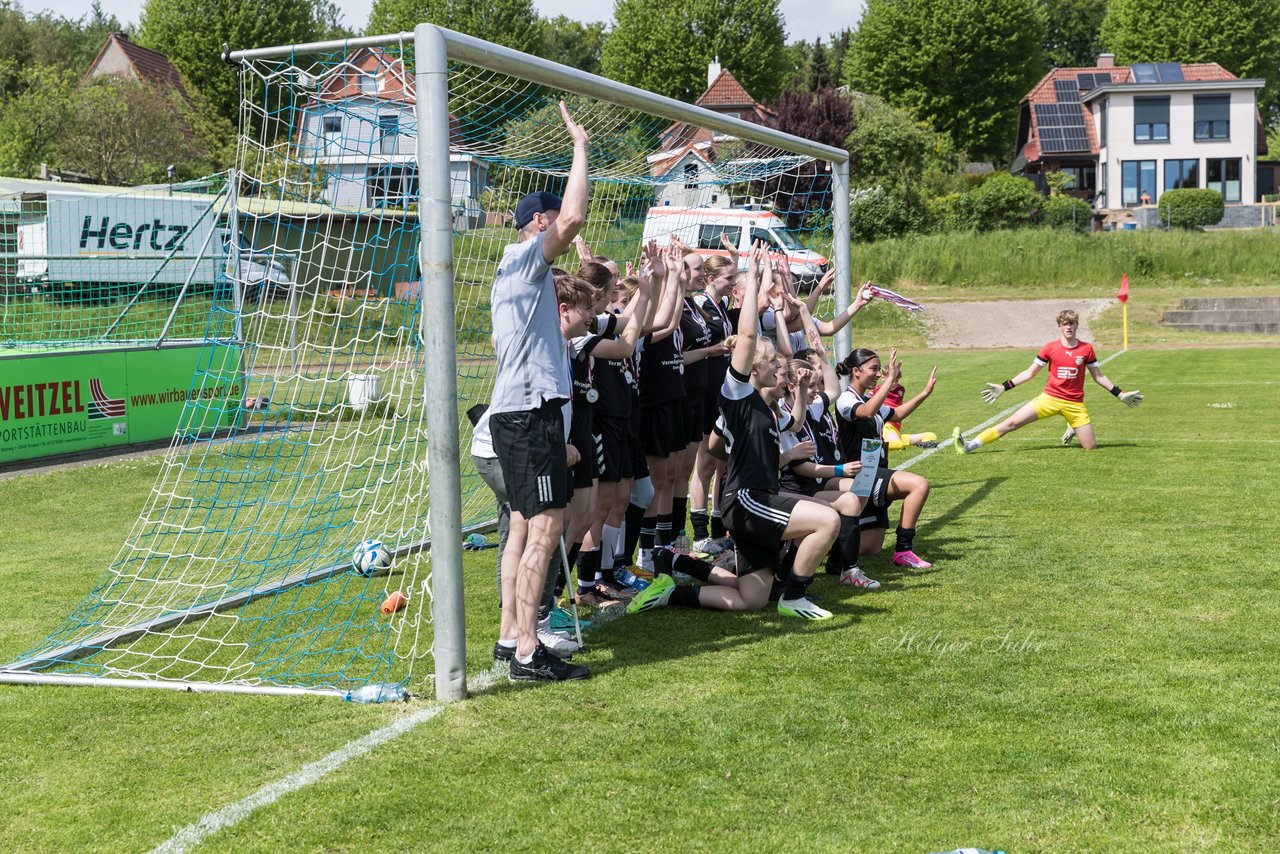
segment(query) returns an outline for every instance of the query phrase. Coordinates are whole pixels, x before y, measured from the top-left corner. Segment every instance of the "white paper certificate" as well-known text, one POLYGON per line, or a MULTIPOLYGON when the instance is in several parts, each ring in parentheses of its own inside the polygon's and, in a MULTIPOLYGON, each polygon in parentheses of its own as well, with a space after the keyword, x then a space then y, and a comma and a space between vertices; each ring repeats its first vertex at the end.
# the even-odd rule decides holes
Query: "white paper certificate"
POLYGON ((882 441, 877 439, 863 439, 860 457, 861 468, 854 478, 851 491, 858 496, 869 496, 873 486, 881 455, 882 441))

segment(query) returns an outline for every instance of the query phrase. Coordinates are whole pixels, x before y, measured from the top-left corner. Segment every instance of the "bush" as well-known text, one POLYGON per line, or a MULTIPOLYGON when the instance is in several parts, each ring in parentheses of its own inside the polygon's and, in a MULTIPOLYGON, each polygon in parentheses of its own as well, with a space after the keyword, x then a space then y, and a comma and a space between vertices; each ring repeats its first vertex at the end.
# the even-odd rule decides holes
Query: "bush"
POLYGON ((1058 194, 1045 200, 1040 209, 1040 220, 1044 225, 1055 228, 1070 228, 1078 232, 1088 232, 1093 215, 1093 209, 1087 202, 1079 198, 1062 194, 1058 194))
POLYGON ((862 242, 871 242, 882 239, 902 236, 921 229, 923 225, 922 211, 916 206, 911 205, 905 194, 899 190, 880 186, 869 189, 854 190, 850 195, 850 232, 853 239, 862 242))
POLYGON ((976 228, 981 231, 1018 228, 1032 224, 1035 212, 1044 204, 1045 197, 1038 192, 1031 181, 1006 173, 1001 173, 991 177, 969 195, 976 228))
POLYGON ((1158 210, 1161 223, 1167 226, 1174 226, 1187 229, 1215 225, 1220 222, 1225 212, 1223 197, 1217 190, 1185 188, 1166 191, 1159 199, 1158 210))
POLYGON ((971 231, 977 229, 970 193, 957 192, 929 199, 927 203, 929 218, 935 232, 950 232, 971 231))

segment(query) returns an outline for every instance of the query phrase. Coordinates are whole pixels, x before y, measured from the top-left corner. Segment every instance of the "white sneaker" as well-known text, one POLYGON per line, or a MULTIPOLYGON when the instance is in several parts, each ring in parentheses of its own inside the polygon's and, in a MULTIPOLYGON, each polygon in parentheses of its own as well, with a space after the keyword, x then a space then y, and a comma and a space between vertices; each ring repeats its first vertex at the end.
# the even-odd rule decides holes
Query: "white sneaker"
POLYGON ((1067 446, 1071 445, 1076 435, 1075 429, 1069 426, 1062 436, 1062 445, 1067 446))
POLYGON ((876 590, 880 588, 880 582, 870 578, 859 568, 856 567, 851 569, 846 569, 841 575, 840 580, 840 584, 868 590, 876 590))
POLYGON ((577 642, 550 631, 540 629, 537 633, 538 640, 548 651, 562 659, 567 659, 582 648, 577 642))
POLYGON ((696 540, 692 543, 693 550, 713 557, 724 551, 724 546, 717 540, 710 537, 696 540))

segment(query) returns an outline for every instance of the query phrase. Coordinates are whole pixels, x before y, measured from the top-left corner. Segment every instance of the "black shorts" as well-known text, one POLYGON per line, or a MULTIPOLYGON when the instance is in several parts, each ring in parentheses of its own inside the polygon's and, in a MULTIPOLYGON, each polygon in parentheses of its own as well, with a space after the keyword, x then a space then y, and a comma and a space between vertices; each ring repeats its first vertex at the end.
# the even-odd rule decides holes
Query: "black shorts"
POLYGON ((573 445, 579 453, 581 460, 571 469, 572 484, 575 489, 585 489, 590 487, 599 474, 597 459, 598 459, 596 440, 592 430, 594 420, 589 412, 584 415, 576 416, 571 425, 568 443, 573 445))
POLYGON ((687 447, 687 435, 680 409, 683 404, 683 399, 646 408, 642 411, 640 437, 644 452, 648 456, 664 458, 687 447))
POLYGON ((888 495, 889 482, 896 470, 885 468, 879 468, 876 473, 876 477, 859 520, 860 530, 887 529, 889 524, 888 508, 892 502, 888 495))
POLYGON ((565 449, 563 416, 559 402, 547 402, 537 409, 529 411, 493 413, 490 417, 490 428, 494 449, 502 470, 510 507, 527 519, 545 510, 566 507, 572 493, 565 449))
POLYGON ((617 482, 634 476, 636 450, 639 444, 632 432, 630 419, 616 419, 604 417, 596 417, 597 436, 600 440, 600 464, 599 479, 603 482, 617 482))
POLYGON ((690 444, 696 445, 700 443, 706 434, 705 423, 705 394, 702 389, 698 389, 695 394, 687 395, 684 400, 684 418, 687 438, 690 444))
POLYGON ((741 490, 726 496, 721 514, 723 523, 732 534, 737 555, 736 574, 741 576, 764 569, 774 572, 779 568, 784 534, 793 509, 803 499, 794 495, 770 493, 762 490, 741 490))

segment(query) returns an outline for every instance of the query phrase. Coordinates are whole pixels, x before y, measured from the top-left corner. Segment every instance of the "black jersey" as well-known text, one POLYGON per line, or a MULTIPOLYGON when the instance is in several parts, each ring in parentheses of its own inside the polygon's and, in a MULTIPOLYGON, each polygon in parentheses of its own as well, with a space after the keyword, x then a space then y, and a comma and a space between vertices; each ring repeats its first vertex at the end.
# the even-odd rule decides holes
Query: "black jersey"
POLYGON ((653 340, 652 336, 646 337, 641 359, 640 380, 640 401, 642 407, 650 407, 681 399, 685 396, 683 353, 683 336, 679 327, 672 334, 661 340, 653 340))
POLYGON ((596 406, 596 414, 603 417, 622 419, 630 418, 635 407, 639 392, 639 383, 635 362, 635 354, 615 360, 597 358, 595 362, 595 386, 600 394, 596 406))
MULTIPOLYGON (((710 345, 722 342, 730 335, 734 334, 735 328, 731 322, 729 314, 722 301, 715 299, 705 292, 698 292, 693 298, 695 304, 700 310, 708 325, 711 335, 710 345)), ((710 357, 707 361, 707 385, 714 385, 716 394, 730 363, 730 358, 727 354, 710 357)))
POLYGON ((830 410, 830 401, 826 393, 820 393, 810 402, 806 412, 806 423, 807 435, 815 442, 816 450, 814 462, 824 465, 836 465, 844 462, 845 456, 840 445, 840 436, 837 424, 830 410))
POLYGON ((591 353, 604 338, 596 334, 588 334, 570 340, 568 346, 573 393, 572 406, 571 434, 580 435, 590 431, 594 406, 591 400, 595 377, 594 360, 591 353))
POLYGON ((719 403, 723 420, 721 431, 724 437, 728 454, 724 492, 728 494, 744 489, 761 490, 776 493, 779 487, 779 420, 777 415, 746 378, 731 366, 723 382, 719 403))
MULTIPOLYGON (((883 404, 870 418, 859 418, 854 414, 858 406, 869 400, 873 393, 862 394, 850 384, 838 399, 836 407, 840 422, 840 446, 846 460, 856 461, 861 459, 862 439, 882 440, 884 422, 895 420, 895 410, 883 404)), ((881 451, 881 467, 887 467, 887 449, 882 444, 881 451)))
MULTIPOLYGON (((779 422, 780 430, 779 450, 784 453, 806 441, 815 441, 806 419, 797 432, 789 429, 795 416, 788 401, 783 399, 778 402, 778 408, 781 414, 779 422)), ((795 470, 796 466, 806 462, 816 462, 815 457, 791 460, 780 469, 780 487, 783 491, 812 496, 819 490, 819 480, 802 475, 795 470)))
MULTIPOLYGON (((684 343, 684 350, 694 350, 709 347, 713 340, 710 326, 702 311, 695 302, 693 297, 686 297, 683 302, 680 324, 680 329, 684 343)), ((706 358, 684 366, 684 382, 686 395, 697 395, 701 397, 709 377, 709 365, 706 358)))

